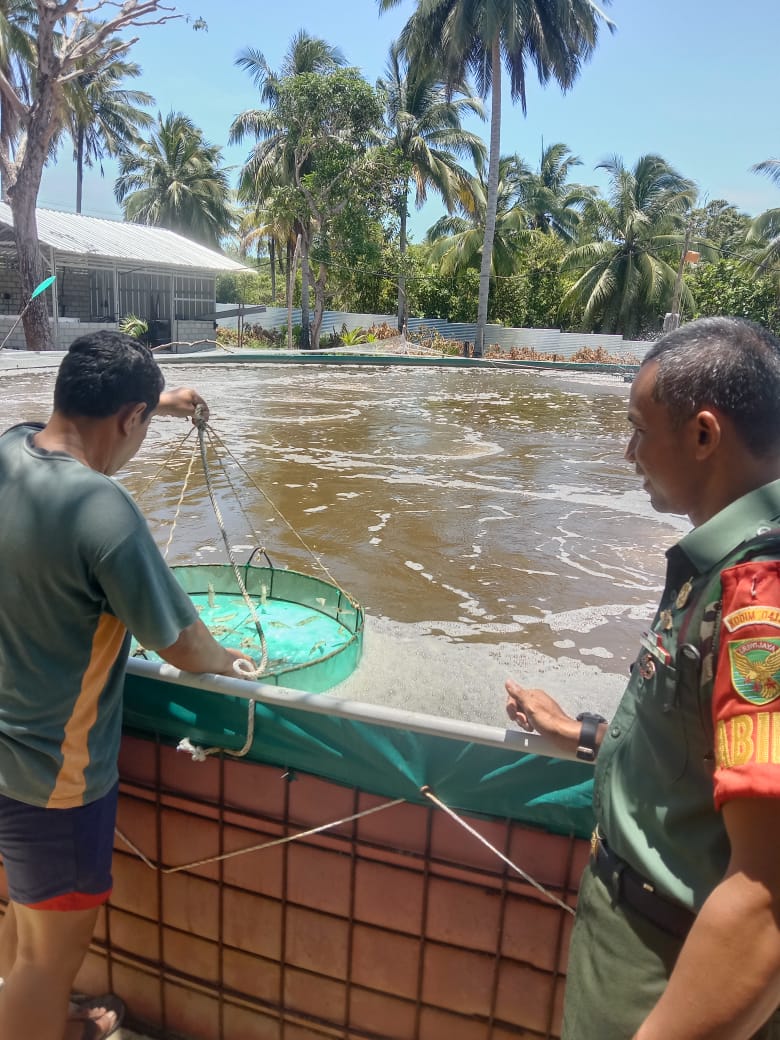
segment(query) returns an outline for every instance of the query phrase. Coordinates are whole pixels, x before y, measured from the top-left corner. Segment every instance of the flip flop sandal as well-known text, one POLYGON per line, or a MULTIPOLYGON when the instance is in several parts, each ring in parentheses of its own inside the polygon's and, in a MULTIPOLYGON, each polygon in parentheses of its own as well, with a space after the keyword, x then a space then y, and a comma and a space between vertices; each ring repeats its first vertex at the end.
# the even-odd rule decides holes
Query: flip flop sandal
POLYGON ((106 1030, 100 1027, 96 1020, 87 1018, 83 1020, 83 1028, 81 1040, 106 1040, 114 1034, 119 1027, 118 1023, 106 1030))
POLYGON ((84 1025, 82 1040, 104 1040, 117 1032, 123 1021, 125 1013, 125 1004, 121 999, 113 994, 105 994, 94 997, 75 993, 71 998, 71 1005, 68 1016, 70 1020, 83 1021, 84 1025), (116 1017, 113 1025, 106 1029, 98 1024, 96 1019, 88 1017, 88 1011, 100 1009, 106 1012, 113 1012, 116 1017))

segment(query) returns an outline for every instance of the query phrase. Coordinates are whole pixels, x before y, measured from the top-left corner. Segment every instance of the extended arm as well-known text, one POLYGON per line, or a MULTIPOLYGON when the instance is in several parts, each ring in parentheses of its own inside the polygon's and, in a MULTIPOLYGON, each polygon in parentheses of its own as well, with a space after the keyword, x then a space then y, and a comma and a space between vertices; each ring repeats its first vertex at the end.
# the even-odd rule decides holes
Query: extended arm
POLYGON ((186 387, 180 387, 172 390, 165 390, 161 393, 158 405, 154 412, 154 416, 167 416, 191 418, 195 419, 197 409, 199 405, 201 409, 201 417, 207 421, 209 417, 209 409, 207 403, 196 390, 186 387))
POLYGON ((250 657, 238 651, 222 647, 212 636, 201 620, 198 619, 182 631, 176 641, 170 646, 156 651, 164 660, 181 670, 196 673, 212 673, 229 675, 236 677, 233 667, 235 660, 242 659, 254 664, 250 657))
MULTIPOLYGON (((505 684, 507 695, 506 709, 508 716, 526 731, 535 731, 547 737, 563 752, 574 754, 577 750, 582 726, 580 722, 568 715, 552 697, 541 689, 527 688, 522 687, 510 678, 505 684)), ((597 726, 596 747, 600 746, 606 727, 605 723, 597 726)))
POLYGON ((748 798, 729 801, 721 809, 731 844, 731 856, 726 875, 704 904, 687 939, 663 996, 635 1035, 634 1040, 749 1040, 780 1005, 780 860, 775 837, 780 826, 780 800, 769 798, 748 798))

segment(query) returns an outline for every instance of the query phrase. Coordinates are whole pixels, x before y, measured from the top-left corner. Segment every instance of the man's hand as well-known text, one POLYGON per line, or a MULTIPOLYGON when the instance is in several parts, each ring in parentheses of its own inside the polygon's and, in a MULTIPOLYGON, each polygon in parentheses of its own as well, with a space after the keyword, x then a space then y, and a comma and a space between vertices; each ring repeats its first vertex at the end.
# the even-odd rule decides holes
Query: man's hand
POLYGON ((508 716, 526 731, 536 731, 549 738, 564 750, 573 751, 577 749, 581 724, 566 714, 558 703, 548 694, 540 689, 522 687, 512 679, 508 679, 505 684, 507 695, 506 709, 508 716))
POLYGON ((230 656, 230 660, 226 667, 225 671, 219 674, 225 674, 235 678, 249 678, 243 673, 236 670, 234 666, 236 661, 245 661, 253 670, 257 668, 257 662, 252 658, 238 649, 234 649, 229 647, 224 647, 226 654, 230 656))
POLYGON ((168 391, 162 391, 155 415, 192 418, 194 424, 196 420, 196 410, 200 408, 199 419, 208 420, 210 412, 207 403, 196 390, 186 387, 181 387, 168 391))

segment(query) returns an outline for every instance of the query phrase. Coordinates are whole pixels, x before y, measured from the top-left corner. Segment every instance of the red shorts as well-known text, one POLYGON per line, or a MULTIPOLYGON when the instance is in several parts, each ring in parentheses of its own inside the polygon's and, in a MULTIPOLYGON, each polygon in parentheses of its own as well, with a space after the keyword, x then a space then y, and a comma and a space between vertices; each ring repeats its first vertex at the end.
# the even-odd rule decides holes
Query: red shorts
POLYGON ((10 899, 16 903, 43 910, 83 910, 102 904, 110 897, 112 886, 111 866, 118 791, 117 783, 104 797, 86 805, 68 809, 49 809, 31 805, 0 795, 0 850, 5 868, 10 899))

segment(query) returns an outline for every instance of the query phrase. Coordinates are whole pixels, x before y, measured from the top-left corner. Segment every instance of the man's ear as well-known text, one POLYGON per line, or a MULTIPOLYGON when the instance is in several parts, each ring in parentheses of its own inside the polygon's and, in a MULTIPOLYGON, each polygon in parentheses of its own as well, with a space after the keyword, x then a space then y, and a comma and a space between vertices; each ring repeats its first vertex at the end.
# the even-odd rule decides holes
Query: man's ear
POLYGON ((122 406, 118 413, 120 428, 123 434, 128 435, 136 430, 145 421, 147 408, 143 402, 134 402, 122 406))
POLYGON ((705 459, 714 453, 721 443, 723 432, 722 424, 717 414, 708 410, 703 410, 695 415, 695 429, 697 454, 700 459, 705 459))

